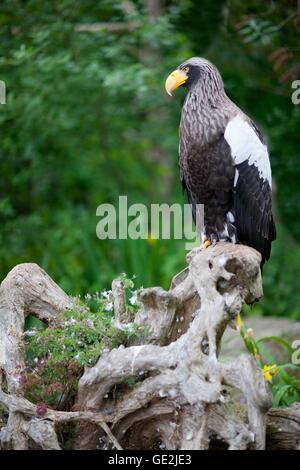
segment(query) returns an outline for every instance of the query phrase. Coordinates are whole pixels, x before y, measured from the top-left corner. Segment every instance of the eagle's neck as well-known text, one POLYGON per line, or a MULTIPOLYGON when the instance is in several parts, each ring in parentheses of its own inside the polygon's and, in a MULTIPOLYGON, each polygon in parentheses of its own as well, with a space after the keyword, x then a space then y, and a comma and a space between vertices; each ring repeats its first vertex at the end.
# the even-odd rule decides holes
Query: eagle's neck
POLYGON ((217 135, 224 130, 229 118, 233 113, 233 104, 226 94, 223 85, 220 87, 220 83, 210 82, 209 86, 203 86, 203 83, 196 83, 189 91, 187 95, 182 109, 181 122, 181 130, 184 130, 185 135, 192 139, 196 138, 204 144, 209 143, 215 139, 217 135))
POLYGON ((224 89, 224 84, 221 76, 217 70, 210 69, 197 80, 192 81, 190 85, 188 86, 189 92, 198 96, 199 100, 205 102, 209 100, 214 101, 215 99, 218 100, 222 96, 226 96, 224 89))

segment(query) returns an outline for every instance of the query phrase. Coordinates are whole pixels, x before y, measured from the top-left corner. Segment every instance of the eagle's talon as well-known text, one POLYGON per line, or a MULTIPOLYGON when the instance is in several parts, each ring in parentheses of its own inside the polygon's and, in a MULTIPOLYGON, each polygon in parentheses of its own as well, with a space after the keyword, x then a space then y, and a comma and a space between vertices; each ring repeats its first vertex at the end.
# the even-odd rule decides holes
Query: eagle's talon
POLYGON ((209 239, 205 239, 205 242, 204 240, 200 247, 200 251, 201 250, 207 249, 210 245, 211 247, 212 243, 209 239))

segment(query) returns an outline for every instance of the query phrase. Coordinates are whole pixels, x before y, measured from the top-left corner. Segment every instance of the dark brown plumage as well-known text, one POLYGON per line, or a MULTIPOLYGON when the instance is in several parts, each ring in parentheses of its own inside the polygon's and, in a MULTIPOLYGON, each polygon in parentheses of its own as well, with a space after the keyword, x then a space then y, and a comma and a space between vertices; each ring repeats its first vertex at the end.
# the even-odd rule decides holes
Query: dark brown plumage
POLYGON ((236 243, 240 242, 256 248, 262 254, 262 264, 270 258, 271 244, 276 237, 276 232, 272 214, 271 189, 271 171, 267 148, 262 135, 255 123, 238 108, 226 95, 221 77, 215 66, 205 59, 193 58, 180 65, 167 79, 166 88, 169 93, 181 85, 187 86, 188 92, 182 110, 180 126, 179 164, 182 185, 187 194, 195 218, 197 204, 204 204, 204 225, 202 235, 213 243, 220 240, 228 240, 236 243))

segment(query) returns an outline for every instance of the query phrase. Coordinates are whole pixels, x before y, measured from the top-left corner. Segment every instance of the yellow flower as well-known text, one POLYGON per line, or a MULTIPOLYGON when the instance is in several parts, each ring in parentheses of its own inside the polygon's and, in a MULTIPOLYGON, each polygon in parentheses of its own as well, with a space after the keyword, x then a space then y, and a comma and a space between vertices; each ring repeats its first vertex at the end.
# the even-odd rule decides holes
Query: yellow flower
POLYGON ((261 369, 266 381, 270 381, 274 375, 278 372, 278 368, 276 364, 272 364, 274 365, 263 365, 265 366, 261 369))
POLYGON ((253 330, 252 328, 248 328, 246 332, 247 338, 249 339, 253 339, 253 330))
POLYGON ((243 322, 242 322, 240 314, 238 314, 236 318, 236 320, 237 330, 240 331, 243 329, 243 322))

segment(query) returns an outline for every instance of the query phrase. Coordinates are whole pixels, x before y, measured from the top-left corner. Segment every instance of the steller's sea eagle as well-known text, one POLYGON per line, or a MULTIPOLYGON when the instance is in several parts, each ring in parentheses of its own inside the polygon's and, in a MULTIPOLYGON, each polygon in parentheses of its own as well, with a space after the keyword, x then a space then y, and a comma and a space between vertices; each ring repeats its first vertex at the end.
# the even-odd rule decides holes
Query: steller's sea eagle
POLYGON ((193 217, 195 222, 197 204, 204 204, 204 230, 202 234, 204 247, 225 240, 250 246, 259 251, 262 257, 262 264, 270 258, 271 244, 277 236, 272 214, 272 192, 271 169, 267 146, 262 134, 257 125, 230 100, 226 94, 221 76, 216 67, 206 59, 195 57, 184 62, 168 76, 165 87, 168 94, 183 84, 188 90, 182 109, 180 128, 179 163, 182 186, 192 207, 193 217))

